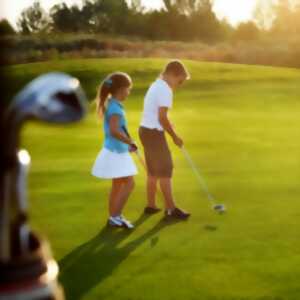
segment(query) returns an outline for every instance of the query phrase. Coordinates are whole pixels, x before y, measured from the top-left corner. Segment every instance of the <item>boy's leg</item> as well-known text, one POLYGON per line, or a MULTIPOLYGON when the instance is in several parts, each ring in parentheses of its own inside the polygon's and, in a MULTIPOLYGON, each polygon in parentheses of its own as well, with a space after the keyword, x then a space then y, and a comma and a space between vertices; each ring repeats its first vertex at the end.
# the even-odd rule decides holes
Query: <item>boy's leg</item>
POLYGON ((186 220, 190 215, 191 214, 180 209, 175 206, 174 200, 172 192, 172 179, 170 178, 160 178, 160 185, 165 201, 166 211, 165 213, 167 218, 173 218, 182 220, 186 220))
POLYGON ((175 207, 175 205, 172 190, 172 179, 170 178, 160 178, 159 181, 160 183, 160 187, 164 197, 165 202, 165 206, 167 210, 173 210, 175 207))
POLYGON ((148 175, 147 180, 147 200, 148 202, 147 207, 154 208, 156 208, 156 206, 155 199, 156 201, 157 184, 158 178, 153 176, 148 175))

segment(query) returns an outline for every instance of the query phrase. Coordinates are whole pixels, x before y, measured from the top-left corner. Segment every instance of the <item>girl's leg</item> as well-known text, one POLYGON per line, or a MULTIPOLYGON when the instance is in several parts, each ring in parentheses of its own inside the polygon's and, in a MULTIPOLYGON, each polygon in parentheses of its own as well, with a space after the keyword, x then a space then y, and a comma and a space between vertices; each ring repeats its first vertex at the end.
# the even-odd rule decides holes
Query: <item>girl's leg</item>
POLYGON ((156 208, 156 203, 155 203, 157 188, 157 177, 155 177, 148 175, 147 180, 147 199, 148 203, 147 206, 152 208, 156 208))
POLYGON ((112 179, 112 186, 109 198, 109 212, 110 216, 114 217, 119 215, 120 199, 123 184, 123 180, 122 178, 112 179))
POLYGON ((161 178, 159 179, 160 185, 160 187, 164 197, 166 209, 169 210, 171 210, 175 208, 174 197, 173 199, 172 189, 172 185, 171 178, 161 178))
POLYGON ((120 194, 120 199, 118 203, 118 207, 117 209, 118 211, 118 215, 121 215, 123 209, 130 195, 134 188, 134 184, 135 185, 133 176, 130 177, 122 178, 123 179, 123 183, 120 194))

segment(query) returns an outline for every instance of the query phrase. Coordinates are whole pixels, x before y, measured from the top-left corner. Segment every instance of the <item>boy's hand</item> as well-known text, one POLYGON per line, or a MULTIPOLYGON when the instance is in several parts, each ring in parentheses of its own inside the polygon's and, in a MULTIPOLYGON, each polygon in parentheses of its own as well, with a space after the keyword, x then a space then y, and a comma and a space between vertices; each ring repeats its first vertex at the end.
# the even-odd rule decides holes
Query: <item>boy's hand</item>
POLYGON ((183 144, 183 140, 177 136, 175 136, 173 137, 173 141, 178 147, 182 148, 183 144))
POLYGON ((129 145, 129 152, 137 152, 138 150, 138 149, 137 145, 133 142, 129 145))

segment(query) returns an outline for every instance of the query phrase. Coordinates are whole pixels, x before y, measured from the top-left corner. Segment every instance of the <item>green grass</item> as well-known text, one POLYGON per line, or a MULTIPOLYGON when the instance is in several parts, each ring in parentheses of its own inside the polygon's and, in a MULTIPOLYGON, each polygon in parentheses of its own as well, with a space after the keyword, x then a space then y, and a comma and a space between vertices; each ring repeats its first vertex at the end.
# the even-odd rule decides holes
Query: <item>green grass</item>
MULTIPOLYGON (((300 129, 300 70, 211 63, 200 63, 186 61, 193 78, 175 96, 175 103, 171 116, 190 153, 202 171, 211 191, 221 203, 225 203, 228 208, 228 214, 220 216, 213 213, 191 170, 179 150, 170 142, 175 162, 174 191, 178 205, 192 212, 192 218, 186 223, 167 224, 163 222, 161 214, 146 219, 141 215, 145 202, 145 177, 142 168, 136 179, 136 187, 125 210, 126 216, 139 224, 133 232, 105 230, 107 214, 107 199, 110 183, 93 178, 90 174, 90 169, 102 143, 102 129, 94 114, 92 104, 89 116, 78 125, 62 128, 30 123, 23 132, 23 146, 29 150, 32 156, 32 164, 29 182, 32 226, 50 239, 53 251, 61 270, 60 278, 68 299, 183 300, 298 300, 300 296, 300 220, 300 129)), ((93 99, 97 85, 107 73, 118 70, 126 71, 133 77, 134 89, 126 104, 130 130, 136 138, 144 94, 148 86, 160 71, 166 61, 155 59, 109 59, 95 60, 52 61, 47 63, 14 66, 6 69, 13 80, 10 85, 11 91, 19 88, 30 79, 41 73, 52 70, 62 70, 80 78, 89 98, 93 99)), ((163 205, 159 197, 159 207, 163 205)))

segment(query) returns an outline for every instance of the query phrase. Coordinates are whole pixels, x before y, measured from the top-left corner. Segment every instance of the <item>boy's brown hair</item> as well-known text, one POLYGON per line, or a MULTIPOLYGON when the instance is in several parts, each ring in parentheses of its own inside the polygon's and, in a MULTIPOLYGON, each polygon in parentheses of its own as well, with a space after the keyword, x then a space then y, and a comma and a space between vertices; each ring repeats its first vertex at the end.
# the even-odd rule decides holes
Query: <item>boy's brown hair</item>
POLYGON ((165 66, 165 70, 164 68, 163 74, 170 74, 170 73, 175 75, 176 76, 184 76, 186 80, 187 79, 190 79, 190 74, 183 63, 181 61, 177 60, 172 60, 165 66))

